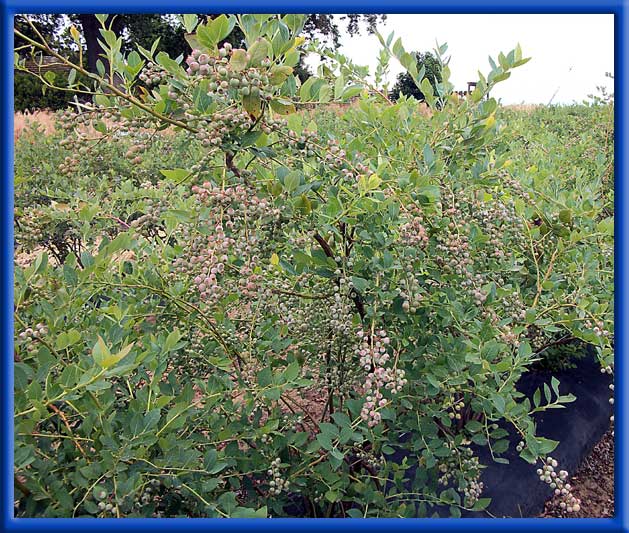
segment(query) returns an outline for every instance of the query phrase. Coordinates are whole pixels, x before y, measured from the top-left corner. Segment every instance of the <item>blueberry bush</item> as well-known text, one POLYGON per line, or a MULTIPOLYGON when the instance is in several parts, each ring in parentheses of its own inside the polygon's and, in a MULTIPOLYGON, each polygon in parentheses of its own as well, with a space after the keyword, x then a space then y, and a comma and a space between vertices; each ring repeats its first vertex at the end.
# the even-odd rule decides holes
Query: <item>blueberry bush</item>
MULTIPOLYGON (((455 518, 464 509, 482 510, 487 506, 476 449, 488 447, 494 460, 504 464, 510 426, 522 437, 516 449, 563 498, 567 510, 580 509, 551 453, 558 443, 535 434, 534 414, 574 401, 557 380, 528 399, 514 388, 518 378, 559 346, 576 342, 593 347, 604 371, 613 371, 613 168, 611 103, 593 105, 572 116, 570 108, 520 114, 502 108, 487 94, 525 61, 519 46, 498 58, 467 100, 453 95, 445 45, 435 51, 443 79, 433 88, 399 40, 381 37, 382 51, 374 83, 368 82, 366 69, 301 37, 303 15, 222 15, 200 26, 195 15, 184 15, 192 55, 175 58, 140 47, 126 55, 101 15, 104 55, 96 75, 59 54, 57 59, 71 68, 68 85, 84 99, 58 115, 58 131, 46 139, 33 130, 17 143, 15 184, 16 258, 32 254, 15 265, 15 511, 17 516, 76 517, 396 517, 431 516, 438 507, 455 518), (427 110, 405 96, 392 104, 383 81, 391 60, 399 60, 424 94, 427 110), (306 49, 329 58, 316 75, 301 84, 292 71, 306 49), (241 47, 221 44, 237 25, 245 37, 241 47), (357 98, 339 117, 326 108, 357 98), (553 131, 552 113, 566 114, 561 131, 553 131), (391 460, 396 449, 408 452, 403 462, 391 460)), ((45 41, 22 36, 35 54, 55 55, 45 41)))

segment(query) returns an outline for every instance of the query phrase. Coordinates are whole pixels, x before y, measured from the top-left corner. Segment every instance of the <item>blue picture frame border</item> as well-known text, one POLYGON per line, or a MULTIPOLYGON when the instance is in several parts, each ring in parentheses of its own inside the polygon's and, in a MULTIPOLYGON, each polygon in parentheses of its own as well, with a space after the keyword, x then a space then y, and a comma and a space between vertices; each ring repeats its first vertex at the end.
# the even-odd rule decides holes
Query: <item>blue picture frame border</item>
POLYGON ((627 282, 627 229, 628 189, 624 181, 629 177, 626 155, 629 148, 626 137, 629 121, 623 90, 626 86, 629 15, 629 0, 574 1, 564 0, 514 0, 506 4, 498 0, 391 0, 385 3, 374 0, 303 0, 299 2, 280 0, 261 2, 242 0, 215 0, 210 3, 197 0, 181 0, 175 3, 166 0, 56 0, 0 0, 1 55, 0 66, 2 104, 0 130, 2 181, 0 188, 0 326, 2 330, 1 344, 0 391, 2 398, 0 413, 0 530, 5 531, 168 531, 290 531, 297 529, 304 531, 421 531, 427 533, 447 531, 509 531, 516 533, 532 531, 611 532, 629 532, 628 500, 629 460, 623 451, 629 449, 627 395, 629 365, 625 359, 627 344, 626 298, 627 282), (273 519, 77 519, 13 518, 13 193, 13 15, 21 13, 172 13, 207 12, 349 13, 509 13, 514 14, 537 13, 605 13, 614 15, 615 47, 615 260, 615 457, 615 518, 553 519, 469 519, 273 519))

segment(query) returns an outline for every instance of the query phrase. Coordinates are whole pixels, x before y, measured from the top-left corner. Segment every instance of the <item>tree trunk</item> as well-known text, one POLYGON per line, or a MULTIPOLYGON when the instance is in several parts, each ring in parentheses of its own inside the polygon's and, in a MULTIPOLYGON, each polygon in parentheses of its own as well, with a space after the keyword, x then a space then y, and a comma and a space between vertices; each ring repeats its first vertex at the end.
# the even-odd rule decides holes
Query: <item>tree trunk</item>
MULTIPOLYGON (((87 49, 87 69, 93 73, 97 73, 96 63, 100 59, 105 67, 106 72, 108 69, 108 60, 100 54, 104 53, 99 41, 101 37, 100 30, 101 26, 95 15, 91 14, 79 14, 78 17, 82 27, 87 49)), ((116 16, 111 27, 112 31, 118 36, 121 34, 124 27, 124 21, 120 16, 116 16)), ((109 15, 105 25, 110 24, 114 15, 109 15)))

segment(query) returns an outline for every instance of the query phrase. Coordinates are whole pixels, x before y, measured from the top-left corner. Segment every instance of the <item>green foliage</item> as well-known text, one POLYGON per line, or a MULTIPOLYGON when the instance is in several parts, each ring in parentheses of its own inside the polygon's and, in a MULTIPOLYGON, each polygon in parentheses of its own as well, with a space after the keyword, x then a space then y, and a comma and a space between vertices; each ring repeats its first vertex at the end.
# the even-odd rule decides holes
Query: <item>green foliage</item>
MULTIPOLYGON (((18 112, 31 111, 42 109, 59 110, 67 107, 74 97, 73 93, 60 90, 45 90, 44 84, 32 75, 22 72, 15 72, 14 77, 14 111, 18 112)), ((56 74, 60 79, 62 74, 56 74)))
POLYGON ((159 39, 158 49, 167 53, 170 57, 175 58, 182 54, 185 55, 190 52, 190 48, 185 39, 183 28, 177 24, 166 20, 163 15, 151 14, 145 14, 141 15, 123 15, 126 30, 125 37, 127 49, 132 50, 138 44, 149 49, 156 40, 159 39))
MULTIPOLYGON (((435 92, 438 85, 442 80, 442 73, 441 75, 442 66, 436 57, 430 52, 422 53, 416 52, 412 54, 416 57, 417 69, 419 72, 423 67, 425 74, 425 80, 426 78, 435 92)), ((407 72, 398 74, 395 84, 390 93, 390 98, 395 101, 399 98, 400 94, 408 97, 412 97, 420 101, 424 101, 425 97, 422 91, 413 80, 412 76, 407 72)))
POLYGON ((525 115, 503 110, 487 94, 523 60, 519 47, 500 59, 466 102, 452 96, 447 65, 434 88, 392 35, 384 41, 382 56, 398 58, 425 92, 428 117, 408 98, 389 103, 382 88, 369 85, 366 70, 337 53, 318 48, 331 61, 302 84, 293 71, 308 44, 302 42, 303 16, 254 14, 218 17, 195 28, 192 53, 182 62, 142 46, 126 54, 116 37, 103 31, 105 55, 121 83, 99 77, 92 103, 60 114, 57 137, 22 136, 16 155, 16 233, 18 257, 34 248, 38 253, 15 267, 15 459, 17 516, 231 517, 286 516, 290 505, 299 500, 308 516, 431 517, 435 505, 448 505, 451 515, 488 506, 479 480, 482 468, 471 445, 490 447, 494 461, 505 462, 507 424, 523 435, 516 451, 531 464, 549 455, 558 443, 536 435, 534 414, 572 402, 556 380, 530 401, 514 385, 544 353, 544 342, 566 334, 593 346, 603 366, 613 365, 612 230, 609 108, 588 108, 552 136, 561 156, 543 158, 544 135, 530 129, 554 110, 525 115), (358 102, 334 119, 330 111, 308 115, 302 107, 345 102, 358 95, 358 102), (606 125, 566 146, 562 141, 580 123, 606 125), (409 453, 402 465, 389 460, 396 446, 409 453), (224 42, 236 28, 243 33, 244 45, 224 42), (591 136, 604 150, 595 156, 586 150, 591 136), (404 487, 410 468, 417 468, 409 491, 404 487))

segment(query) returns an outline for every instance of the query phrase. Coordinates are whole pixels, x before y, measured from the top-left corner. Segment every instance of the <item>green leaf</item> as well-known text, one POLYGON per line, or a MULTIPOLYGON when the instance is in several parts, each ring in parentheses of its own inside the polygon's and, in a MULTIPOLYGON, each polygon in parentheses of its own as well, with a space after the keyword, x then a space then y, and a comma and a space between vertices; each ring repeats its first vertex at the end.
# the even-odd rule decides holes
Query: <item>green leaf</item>
POLYGON ((426 185, 419 187, 417 191, 419 195, 424 196, 431 203, 437 202, 440 198, 440 188, 435 185, 426 185))
POLYGON ((604 219, 599 222, 596 227, 597 231, 609 236, 614 236, 614 220, 613 216, 608 218, 604 219))
POLYGON ((473 507, 472 508, 473 511, 480 511, 486 509, 491 502, 491 498, 479 498, 475 503, 473 507))
POLYGON ((364 293, 369 286, 370 284, 366 279, 358 277, 352 276, 351 279, 352 284, 355 289, 361 293, 364 293))
POLYGON ((559 441, 548 439, 541 437, 539 437, 536 439, 538 447, 538 453, 541 455, 546 455, 550 453, 555 450, 555 449, 559 443, 559 441))
POLYGON ((180 339, 182 334, 180 332, 176 327, 168 336, 162 348, 163 354, 173 350, 180 339))
POLYGON ((491 400, 497 411, 501 415, 505 413, 505 401, 503 397, 497 394, 493 394, 491 397, 491 400))
POLYGON ((427 143, 424 147, 423 152, 424 159, 427 166, 429 167, 434 163, 435 159, 435 155, 433 151, 427 143))
POLYGON ((318 99, 319 103, 326 103, 330 101, 331 99, 332 91, 330 87, 326 82, 319 87, 318 95, 318 99))
POLYGON ((100 336, 98 336, 98 339, 92 350, 92 355, 96 363, 104 369, 109 369, 115 365, 129 354, 135 343, 135 341, 125 346, 117 354, 112 354, 100 336))
POLYGON ((286 382, 290 382, 294 380, 299 376, 301 369, 299 364, 295 361, 288 365, 284 372, 284 378, 286 382))
POLYGON ((214 44, 218 44, 230 34, 235 24, 235 19, 232 17, 228 18, 225 14, 222 14, 212 20, 207 25, 208 35, 214 44))
POLYGON ((190 176, 191 172, 185 169, 177 168, 178 169, 166 170, 160 170, 160 173, 166 177, 167 179, 172 180, 178 182, 183 180, 190 176))
POLYGON ((330 435, 322 433, 320 433, 316 435, 316 439, 321 445, 325 450, 331 450, 333 447, 330 435))
MULTIPOLYGON (((206 25, 200 25, 194 35, 195 40, 199 43, 200 47, 213 54, 217 51, 217 43, 209 29, 206 25)), ((186 36, 186 37, 188 41, 188 36, 186 36)))
POLYGON ((314 85, 318 80, 318 78, 311 76, 303 83, 300 89, 299 94, 300 99, 305 102, 313 99, 312 90, 314 85))
POLYGON ((261 101, 259 96, 250 94, 242 97, 243 106, 245 110, 256 118, 260 116, 261 112, 261 101))
POLYGON ((426 101, 429 105, 433 104, 435 99, 434 96, 434 91, 432 86, 428 78, 424 78, 420 84, 420 88, 425 97, 426 101))
POLYGON ((263 60, 271 55, 271 46, 268 40, 261 37, 256 40, 248 50, 250 58, 249 62, 249 66, 255 67, 260 66, 263 60))
MULTIPOLYGON (((190 47, 190 48, 195 49, 199 49, 212 50, 211 46, 204 46, 200 41, 197 33, 188 33, 183 36, 190 47)), ((147 51, 147 54, 145 54, 145 58, 148 54, 150 58, 150 55, 147 51)), ((138 47, 142 53, 142 50, 138 44, 138 47)))
POLYGON ((106 368, 104 361, 112 355, 109 349, 106 345, 101 337, 97 335, 97 341, 92 350, 92 356, 96 363, 101 367, 106 368))
POLYGON ((570 224, 572 221, 572 211, 569 209, 564 209, 559 212, 559 220, 565 224, 570 224))
POLYGON ((292 192, 297 189, 297 188, 301 182, 301 173, 298 171, 293 171, 288 174, 284 179, 284 187, 288 192, 292 192))
POLYGON ((494 453, 499 454, 503 453, 508 450, 509 444, 509 440, 507 439, 503 439, 495 442, 492 446, 494 453))
POLYGON ((338 469, 343 462, 345 457, 343 453, 336 448, 334 448, 330 451, 329 458, 330 462, 334 469, 338 469))
POLYGON ((63 350, 72 345, 77 343, 81 339, 81 335, 76 329, 72 329, 67 332, 61 333, 57 338, 55 344, 55 350, 63 350))
POLYGON ((98 59, 96 62, 96 68, 98 73, 101 78, 104 78, 105 74, 105 67, 102 61, 103 60, 98 59))
POLYGON ((197 14, 183 14, 182 18, 185 29, 188 34, 192 33, 197 25, 199 20, 197 14))
POLYGON ((532 355, 533 351, 531 346, 529 342, 528 341, 525 341, 521 342, 518 348, 518 357, 520 357, 524 358, 529 356, 532 355))
POLYGON ((231 56, 230 63, 231 69, 235 72, 239 72, 246 69, 247 65, 249 61, 249 56, 245 49, 234 49, 231 56))
POLYGON ((359 85, 351 85, 343 90, 343 91, 340 98, 344 101, 348 100, 358 95, 363 90, 363 86, 359 85))
POLYGON ((481 430, 482 430, 483 426, 481 423, 475 420, 471 420, 466 423, 466 429, 471 432, 477 432, 481 430))
POLYGON ((560 383, 558 379, 554 376, 552 376, 551 379, 551 386, 553 390, 557 396, 560 396, 559 391, 559 385, 560 383))
POLYGON ((44 73, 44 78, 48 83, 53 84, 55 83, 56 75, 54 71, 49 70, 44 73))
POLYGON ((274 66, 271 70, 269 74, 269 80, 272 85, 280 86, 293 72, 293 68, 289 66, 283 65, 278 66, 274 66))
POLYGON ((295 113, 295 107, 293 103, 289 100, 281 98, 276 98, 272 100, 271 99, 270 104, 271 108, 277 113, 281 115, 290 115, 291 113, 295 113))
POLYGON ((343 93, 345 88, 345 84, 346 84, 344 76, 341 73, 336 79, 334 89, 334 99, 337 100, 341 99, 343 93))

